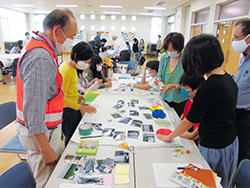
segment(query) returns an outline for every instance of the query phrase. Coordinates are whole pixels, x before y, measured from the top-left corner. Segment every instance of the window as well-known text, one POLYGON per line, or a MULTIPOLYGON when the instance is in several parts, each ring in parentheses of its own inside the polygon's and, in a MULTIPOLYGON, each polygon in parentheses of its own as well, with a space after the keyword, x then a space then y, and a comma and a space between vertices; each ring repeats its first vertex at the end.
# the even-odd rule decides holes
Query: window
POLYGON ((168 17, 168 33, 171 32, 173 32, 175 28, 175 15, 172 15, 168 17))
POLYGON ((80 19, 84 20, 85 19, 85 15, 80 15, 80 19))
POLYGON ((95 25, 92 25, 91 28, 91 30, 95 30, 95 25))
POLYGON ((122 21, 126 20, 126 16, 121 16, 121 20, 124 20, 122 21))
POLYGON ((86 30, 85 25, 81 25, 80 29, 83 30, 85 30, 85 28, 86 30))
POLYGON ((23 40, 25 32, 27 32, 27 27, 26 23, 25 14, 20 12, 15 11, 3 8, 0 8, 0 22, 3 36, 2 37, 3 41, 12 41, 23 40))
POLYGON ((220 7, 219 20, 223 19, 234 18, 234 17, 247 16, 249 14, 250 2, 249 0, 239 0, 237 1, 229 2, 229 3, 221 5, 220 7))
POLYGON ((105 15, 101 15, 100 18, 101 20, 105 20, 106 18, 106 16, 105 15))
POLYGON ((101 26, 101 30, 104 31, 105 31, 105 26, 101 26))
POLYGON ((134 21, 136 21, 137 17, 136 19, 136 16, 131 16, 131 20, 134 21))
POLYGON ((97 19, 96 18, 95 15, 90 15, 90 19, 93 20, 97 19))
POLYGON ((209 20, 209 14, 210 10, 209 9, 205 9, 207 10, 200 11, 196 13, 195 14, 195 18, 194 23, 199 23, 208 22, 209 20))
POLYGON ((151 22, 151 35, 150 39, 151 43, 157 43, 158 35, 162 34, 161 33, 161 25, 162 19, 159 17, 152 17, 151 22))
POLYGON ((38 14, 34 16, 34 21, 32 25, 32 30, 35 31, 43 31, 43 21, 45 17, 45 15, 39 14, 38 14))
POLYGON ((111 30, 115 31, 113 30, 115 30, 115 26, 111 26, 111 30))
POLYGON ((116 20, 116 16, 115 15, 111 15, 111 20, 116 20))

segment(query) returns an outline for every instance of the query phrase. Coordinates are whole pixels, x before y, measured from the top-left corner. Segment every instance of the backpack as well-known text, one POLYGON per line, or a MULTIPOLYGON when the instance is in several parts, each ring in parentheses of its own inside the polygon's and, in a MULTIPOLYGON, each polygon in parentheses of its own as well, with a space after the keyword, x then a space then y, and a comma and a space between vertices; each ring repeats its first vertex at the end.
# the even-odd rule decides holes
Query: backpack
POLYGON ((142 66, 146 60, 147 59, 143 56, 142 55, 139 61, 139 65, 142 66))

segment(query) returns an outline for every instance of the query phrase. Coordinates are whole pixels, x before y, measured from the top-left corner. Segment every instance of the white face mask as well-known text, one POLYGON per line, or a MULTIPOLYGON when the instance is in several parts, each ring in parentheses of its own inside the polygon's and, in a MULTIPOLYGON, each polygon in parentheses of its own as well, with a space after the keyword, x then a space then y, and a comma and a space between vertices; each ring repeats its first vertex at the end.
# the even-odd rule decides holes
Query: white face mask
POLYGON ((99 72, 102 70, 102 66, 97 66, 96 70, 99 72))
POLYGON ((235 41, 232 41, 232 46, 235 51, 239 53, 241 53, 245 52, 245 51, 250 44, 250 42, 248 45, 245 40, 250 36, 250 34, 248 34, 244 39, 237 41, 233 40, 235 41))
POLYGON ((88 74, 89 73, 85 73, 83 70, 82 74, 82 78, 86 78, 88 74))
POLYGON ((89 64, 83 61, 77 61, 76 65, 77 69, 82 70, 84 70, 88 68, 89 66, 89 64))
POLYGON ((171 57, 169 58, 174 58, 178 56, 180 54, 176 51, 167 51, 167 54, 171 57))
POLYGON ((60 29, 63 35, 66 39, 63 44, 58 43, 55 36, 55 33, 53 33, 56 41, 56 47, 59 52, 63 52, 67 51, 71 46, 72 48, 73 42, 73 40, 66 37, 64 33, 61 29, 60 27, 60 29))

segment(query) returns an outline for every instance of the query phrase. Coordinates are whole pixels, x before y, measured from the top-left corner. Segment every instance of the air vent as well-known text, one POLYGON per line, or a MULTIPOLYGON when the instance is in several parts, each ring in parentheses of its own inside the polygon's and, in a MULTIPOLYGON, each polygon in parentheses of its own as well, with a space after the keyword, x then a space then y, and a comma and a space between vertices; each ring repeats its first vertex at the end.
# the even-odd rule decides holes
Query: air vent
POLYGON ((146 12, 150 13, 154 12, 154 10, 149 10, 146 12))
POLYGON ((163 2, 159 1, 153 6, 161 6, 165 4, 167 2, 163 2))

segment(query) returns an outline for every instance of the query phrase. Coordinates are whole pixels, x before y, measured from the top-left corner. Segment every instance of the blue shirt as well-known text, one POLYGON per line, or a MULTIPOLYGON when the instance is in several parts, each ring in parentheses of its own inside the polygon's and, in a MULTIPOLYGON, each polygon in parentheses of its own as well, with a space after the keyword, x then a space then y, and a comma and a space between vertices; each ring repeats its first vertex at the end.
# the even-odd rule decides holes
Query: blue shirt
POLYGON ((244 109, 250 111, 250 54, 246 54, 248 55, 243 55, 241 59, 240 58, 240 63, 238 68, 238 72, 236 76, 235 81, 237 83, 238 89, 238 96, 236 109, 244 109))

